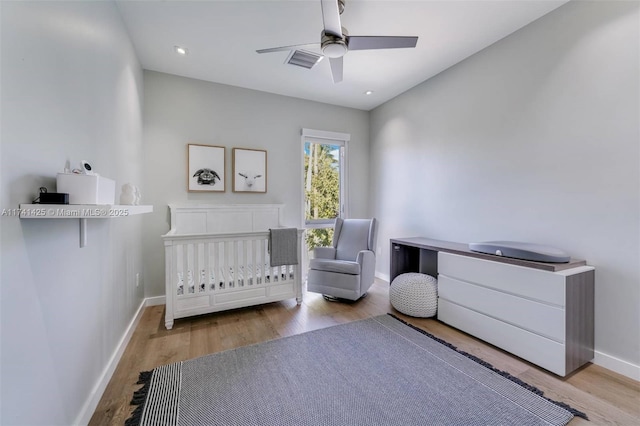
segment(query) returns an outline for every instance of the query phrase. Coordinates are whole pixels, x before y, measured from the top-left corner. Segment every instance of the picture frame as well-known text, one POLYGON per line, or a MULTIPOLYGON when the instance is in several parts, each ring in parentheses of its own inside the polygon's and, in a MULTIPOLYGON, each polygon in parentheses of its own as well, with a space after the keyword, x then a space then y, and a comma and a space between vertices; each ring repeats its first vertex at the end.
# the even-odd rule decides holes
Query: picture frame
POLYGON ((232 172, 233 192, 246 193, 267 193, 267 151, 258 149, 237 148, 233 148, 232 153, 232 172))
POLYGON ((225 178, 226 166, 225 147, 209 145, 193 144, 187 144, 187 188, 188 192, 225 192, 226 186, 226 182, 225 178))

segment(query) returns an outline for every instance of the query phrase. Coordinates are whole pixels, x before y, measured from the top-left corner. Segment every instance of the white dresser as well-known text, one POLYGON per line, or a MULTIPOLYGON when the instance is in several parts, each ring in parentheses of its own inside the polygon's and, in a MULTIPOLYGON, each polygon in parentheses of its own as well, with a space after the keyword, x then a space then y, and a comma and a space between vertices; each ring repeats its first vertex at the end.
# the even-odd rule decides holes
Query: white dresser
POLYGON ((438 252, 438 319, 559 375, 564 376, 593 359, 593 307, 594 267, 582 266, 554 272, 442 252, 438 252))
POLYGON ((507 351, 560 376, 565 376, 594 358, 594 268, 586 265, 585 261, 572 259, 567 263, 554 264, 507 258, 469 251, 468 245, 419 237, 391 239, 391 280, 403 272, 421 272, 438 277, 438 320, 468 333, 507 351))

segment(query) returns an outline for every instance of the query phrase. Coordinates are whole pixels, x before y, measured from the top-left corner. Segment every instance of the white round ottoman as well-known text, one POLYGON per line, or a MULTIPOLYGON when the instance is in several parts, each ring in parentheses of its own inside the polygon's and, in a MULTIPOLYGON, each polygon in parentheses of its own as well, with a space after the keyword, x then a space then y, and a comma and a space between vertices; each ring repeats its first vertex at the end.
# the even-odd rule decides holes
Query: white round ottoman
POLYGON ((395 309, 404 314, 415 317, 431 317, 435 315, 437 310, 437 281, 435 277, 420 273, 406 273, 397 276, 392 282, 390 288, 390 302, 395 309))

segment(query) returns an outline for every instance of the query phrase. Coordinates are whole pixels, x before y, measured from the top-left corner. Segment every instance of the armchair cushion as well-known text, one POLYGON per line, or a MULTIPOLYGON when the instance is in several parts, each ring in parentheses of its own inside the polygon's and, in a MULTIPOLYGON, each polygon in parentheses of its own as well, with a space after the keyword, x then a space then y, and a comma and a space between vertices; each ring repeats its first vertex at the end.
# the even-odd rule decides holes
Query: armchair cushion
POLYGON ((355 261, 360 250, 367 249, 372 249, 370 246, 370 239, 372 220, 360 219, 351 219, 349 222, 349 226, 345 226, 343 220, 336 246, 336 259, 355 261))
POLYGON ((354 275, 359 275, 361 272, 361 266, 358 262, 336 260, 322 259, 310 259, 310 269, 315 270, 338 273, 354 275))
POLYGON ((336 249, 333 247, 318 247, 314 248, 314 257, 317 259, 335 259, 336 255, 336 249))

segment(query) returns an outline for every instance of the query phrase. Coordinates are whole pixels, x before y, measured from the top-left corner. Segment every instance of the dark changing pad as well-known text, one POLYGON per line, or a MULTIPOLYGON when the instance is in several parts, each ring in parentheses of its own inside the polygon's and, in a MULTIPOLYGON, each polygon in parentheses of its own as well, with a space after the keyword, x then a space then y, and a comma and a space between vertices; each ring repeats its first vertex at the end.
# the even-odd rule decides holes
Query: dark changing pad
POLYGON ((559 263, 565 263, 570 261, 570 256, 562 250, 552 247, 529 243, 509 241, 487 241, 489 242, 469 243, 469 249, 473 251, 489 254, 519 259, 542 262, 559 263))

